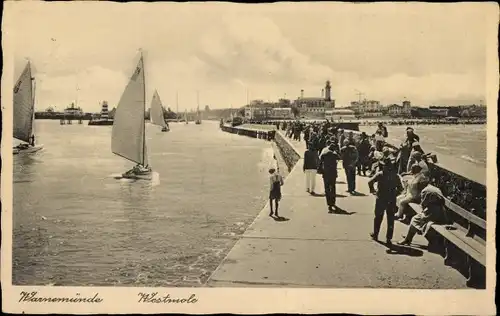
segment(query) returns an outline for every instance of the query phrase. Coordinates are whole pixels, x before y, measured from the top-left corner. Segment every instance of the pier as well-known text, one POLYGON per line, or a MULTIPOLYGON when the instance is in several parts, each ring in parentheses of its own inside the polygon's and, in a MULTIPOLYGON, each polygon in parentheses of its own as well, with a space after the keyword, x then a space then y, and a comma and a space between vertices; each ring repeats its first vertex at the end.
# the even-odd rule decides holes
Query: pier
MULTIPOLYGON (((309 195, 305 189, 305 178, 302 168, 305 143, 290 140, 280 131, 276 131, 275 142, 290 170, 282 190, 283 197, 279 207, 280 218, 270 218, 268 203, 262 210, 209 279, 206 285, 212 287, 283 287, 371 288, 452 289, 474 287, 484 288, 485 279, 484 270, 486 254, 485 247, 485 218, 473 215, 476 210, 467 211, 447 199, 447 207, 465 217, 464 226, 474 227, 474 231, 484 239, 480 242, 472 234, 459 231, 450 233, 441 227, 435 227, 431 239, 417 235, 410 246, 400 246, 395 244, 408 230, 409 225, 396 221, 394 229, 394 246, 388 247, 384 243, 371 240, 369 234, 372 230, 374 213, 375 197, 369 193, 368 177, 356 176, 356 195, 351 196, 347 191, 345 174, 339 163, 336 188, 338 213, 329 214, 325 201, 322 175, 316 175, 316 196, 309 195)), ((385 233, 385 218, 380 231, 381 241, 385 233)), ((437 164, 433 170, 443 172, 437 164)), ((239 132, 240 135, 251 132, 239 132)))

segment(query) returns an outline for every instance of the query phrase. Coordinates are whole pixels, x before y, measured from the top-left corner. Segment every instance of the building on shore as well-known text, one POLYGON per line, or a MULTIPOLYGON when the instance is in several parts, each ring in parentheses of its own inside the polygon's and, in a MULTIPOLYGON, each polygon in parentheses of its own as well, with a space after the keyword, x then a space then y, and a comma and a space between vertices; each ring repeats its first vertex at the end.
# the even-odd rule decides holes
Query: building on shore
POLYGON ((402 114, 405 116, 410 116, 411 114, 411 102, 408 100, 406 100, 402 102, 402 114))
POLYGON ((365 99, 361 101, 355 101, 351 102, 351 106, 350 107, 355 113, 360 114, 375 112, 380 112, 383 110, 383 106, 380 103, 380 101, 374 100, 369 100, 365 99))
POLYGON ((65 109, 64 110, 64 116, 71 117, 80 117, 85 115, 80 107, 76 107, 74 103, 71 103, 71 105, 65 109))
POLYGON ((396 104, 392 104, 387 106, 387 111, 388 115, 395 117, 404 115, 403 114, 403 106, 396 104))
POLYGON ((351 120, 356 119, 356 116, 354 111, 349 109, 342 109, 338 108, 340 109, 329 109, 325 111, 325 117, 326 119, 335 121, 338 120, 351 120))
POLYGON ((304 97, 304 90, 301 90, 301 96, 294 101, 294 106, 298 108, 300 112, 300 116, 304 118, 324 118, 326 111, 335 108, 335 101, 331 95, 331 86, 330 81, 326 81, 325 88, 321 90, 321 97, 304 97))

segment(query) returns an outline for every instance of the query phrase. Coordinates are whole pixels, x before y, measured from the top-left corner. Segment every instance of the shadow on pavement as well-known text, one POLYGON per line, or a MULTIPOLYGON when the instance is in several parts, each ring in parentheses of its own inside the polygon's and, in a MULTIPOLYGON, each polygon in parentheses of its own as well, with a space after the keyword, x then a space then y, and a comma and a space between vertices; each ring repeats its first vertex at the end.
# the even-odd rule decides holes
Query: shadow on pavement
POLYGON ((272 217, 275 221, 279 222, 283 222, 288 221, 291 219, 281 216, 274 216, 272 217))
POLYGON ((355 192, 351 193, 351 196, 368 196, 365 194, 360 192, 354 191, 355 192))
POLYGON ((338 207, 335 208, 337 209, 333 209, 335 210, 329 212, 329 214, 344 215, 351 215, 357 213, 355 212, 349 212, 345 210, 338 207))
POLYGON ((419 257, 423 256, 423 251, 421 250, 410 247, 400 246, 401 245, 392 244, 386 251, 387 254, 400 255, 406 255, 414 257, 419 257))

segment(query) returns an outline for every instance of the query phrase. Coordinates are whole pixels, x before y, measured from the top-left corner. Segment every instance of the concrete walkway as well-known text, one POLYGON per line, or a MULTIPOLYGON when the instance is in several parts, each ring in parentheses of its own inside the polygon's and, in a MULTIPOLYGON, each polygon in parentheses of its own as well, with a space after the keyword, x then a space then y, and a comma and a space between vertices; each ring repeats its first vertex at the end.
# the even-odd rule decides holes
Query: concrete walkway
MULTIPOLYGON (((324 196, 310 196, 305 190, 305 177, 302 171, 303 160, 300 160, 285 180, 285 184, 282 190, 283 198, 280 204, 280 216, 285 217, 281 222, 269 217, 269 204, 264 208, 207 282, 207 286, 218 287, 283 287, 382 288, 399 288, 444 289, 465 288, 465 278, 457 271, 444 265, 442 257, 426 251, 427 241, 421 235, 415 238, 412 247, 397 247, 395 251, 391 251, 383 244, 372 241, 369 237, 372 228, 375 197, 369 193, 366 177, 357 177, 357 190, 362 196, 351 196, 346 192, 345 173, 340 168, 337 183, 337 206, 344 210, 346 214, 329 214, 324 196)), ((407 225, 397 222, 395 227, 394 242, 398 241, 406 231, 407 225)), ((324 193, 321 176, 317 176, 316 192, 320 194, 324 193)), ((305 144, 291 141, 301 155, 305 149, 305 144)), ((385 241, 385 219, 379 237, 385 241)))

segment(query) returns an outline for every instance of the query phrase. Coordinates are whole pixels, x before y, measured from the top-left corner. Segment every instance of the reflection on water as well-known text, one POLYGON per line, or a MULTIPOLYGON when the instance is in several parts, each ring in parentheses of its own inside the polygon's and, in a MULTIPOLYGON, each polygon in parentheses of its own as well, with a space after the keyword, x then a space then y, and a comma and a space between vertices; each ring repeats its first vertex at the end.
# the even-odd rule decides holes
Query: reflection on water
POLYGON ((112 154, 110 148, 111 127, 101 127, 82 125, 60 125, 56 122, 36 121, 37 139, 46 145, 44 151, 33 157, 14 157, 14 216, 13 283, 21 285, 105 285, 200 286, 218 265, 235 241, 264 205, 265 193, 268 189, 266 166, 270 164, 270 143, 220 132, 217 123, 205 122, 201 125, 172 124, 170 133, 163 133, 148 124, 147 133, 150 162, 154 172, 152 181, 116 179, 112 176, 129 170, 133 164, 112 154))

